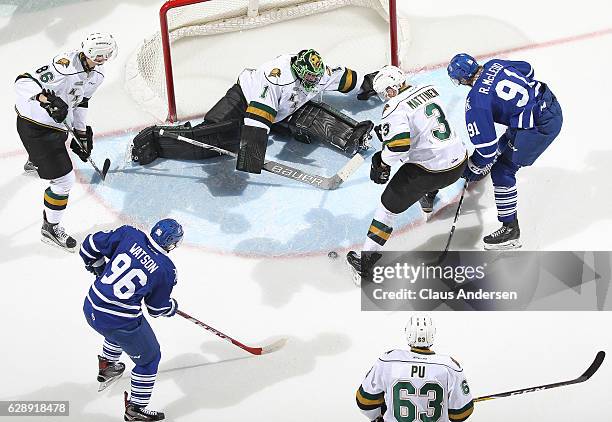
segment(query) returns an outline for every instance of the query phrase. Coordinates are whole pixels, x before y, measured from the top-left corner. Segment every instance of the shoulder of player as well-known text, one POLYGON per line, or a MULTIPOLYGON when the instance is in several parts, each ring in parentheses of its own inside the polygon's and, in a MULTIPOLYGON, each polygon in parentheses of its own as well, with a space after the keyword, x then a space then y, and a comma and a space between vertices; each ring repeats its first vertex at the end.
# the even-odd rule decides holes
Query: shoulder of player
POLYGON ((448 355, 436 354, 438 353, 427 354, 419 357, 419 359, 415 359, 414 355, 408 351, 400 349, 393 349, 381 355, 378 360, 381 364, 400 363, 429 364, 442 366, 456 372, 462 372, 463 370, 457 361, 448 355))
MULTIPOLYGON (((86 75, 87 73, 84 69, 79 56, 82 53, 76 51, 60 54, 53 58, 52 65, 55 71, 63 76, 80 75, 86 75)), ((101 82, 104 78, 105 74, 104 65, 98 65, 92 71, 101 82)))
POLYGON ((292 71, 290 62, 291 58, 291 55, 287 54, 279 56, 273 60, 262 65, 257 69, 270 84, 280 86, 289 85, 295 82, 296 78, 292 71))

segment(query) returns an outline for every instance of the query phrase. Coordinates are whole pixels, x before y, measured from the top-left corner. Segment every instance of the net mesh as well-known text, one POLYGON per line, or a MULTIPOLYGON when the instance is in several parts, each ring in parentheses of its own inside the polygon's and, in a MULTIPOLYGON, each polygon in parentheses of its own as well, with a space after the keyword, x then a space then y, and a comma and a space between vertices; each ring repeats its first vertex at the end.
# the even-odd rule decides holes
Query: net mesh
MULTIPOLYGON (((373 9, 385 20, 389 21, 388 0, 230 0, 211 0, 169 9, 167 17, 170 45, 185 37, 197 37, 246 30, 328 11, 347 6, 358 6, 373 9)), ((142 43, 129 59, 126 68, 125 88, 137 103, 160 120, 165 120, 168 115, 168 104, 161 32, 158 31, 142 43)), ((398 24, 398 40, 401 45, 405 45, 408 39, 406 30, 401 30, 398 24)))

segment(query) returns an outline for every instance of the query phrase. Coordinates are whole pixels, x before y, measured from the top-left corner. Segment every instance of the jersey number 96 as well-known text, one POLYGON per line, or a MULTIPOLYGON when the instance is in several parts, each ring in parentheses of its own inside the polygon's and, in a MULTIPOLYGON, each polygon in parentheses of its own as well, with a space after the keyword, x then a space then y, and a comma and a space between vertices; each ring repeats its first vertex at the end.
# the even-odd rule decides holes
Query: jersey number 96
POLYGON ((114 294, 117 298, 124 300, 128 299, 133 296, 136 287, 135 282, 138 282, 141 286, 145 286, 147 282, 147 276, 144 271, 138 268, 130 268, 132 260, 130 256, 125 253, 120 253, 110 264, 110 274, 106 274, 100 278, 100 281, 105 284, 114 284, 113 288, 114 294))

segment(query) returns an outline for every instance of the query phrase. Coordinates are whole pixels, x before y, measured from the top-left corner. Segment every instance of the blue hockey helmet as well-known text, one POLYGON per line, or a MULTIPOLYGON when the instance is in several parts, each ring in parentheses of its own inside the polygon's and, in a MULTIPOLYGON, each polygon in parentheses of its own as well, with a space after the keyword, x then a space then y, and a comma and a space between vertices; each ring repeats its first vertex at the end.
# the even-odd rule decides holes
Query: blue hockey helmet
POLYGON ((162 219, 155 224, 151 230, 151 237, 160 247, 169 252, 179 245, 183 238, 184 232, 182 227, 175 219, 162 219))
POLYGON ((449 76, 454 83, 459 84, 466 84, 476 73, 479 67, 479 65, 473 57, 465 53, 461 53, 454 56, 448 64, 447 71, 449 76))

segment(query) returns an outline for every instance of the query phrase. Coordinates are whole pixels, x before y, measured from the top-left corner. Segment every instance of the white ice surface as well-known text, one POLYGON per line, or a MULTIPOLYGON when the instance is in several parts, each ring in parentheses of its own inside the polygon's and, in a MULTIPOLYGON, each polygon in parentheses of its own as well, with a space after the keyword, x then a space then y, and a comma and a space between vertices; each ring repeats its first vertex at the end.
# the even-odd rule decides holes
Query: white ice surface
MULTIPOLYGON (((179 318, 152 321, 164 352, 152 404, 177 421, 293 420, 297 421, 362 419, 354 403, 354 391, 376 357, 382 352, 401 345, 406 313, 360 313, 359 296, 341 263, 320 255, 295 258, 242 258, 229 254, 211 253, 192 243, 172 253, 181 277, 175 294, 182 309, 247 343, 260 343, 286 335, 291 339, 283 350, 268 356, 252 357, 179 318)), ((0 38, 2 94, 0 121, 8 129, 0 146, 3 181, 0 187, 0 261, 4 277, 0 299, 0 323, 2 338, 0 399, 71 400, 71 420, 106 421, 121 419, 123 390, 129 388, 127 377, 104 394, 96 393, 96 357, 102 340, 87 327, 81 312, 82 300, 91 280, 78 258, 42 244, 38 239, 44 182, 21 174, 25 156, 14 127, 12 83, 16 75, 46 59, 68 43, 73 45, 89 30, 110 30, 116 34, 122 51, 117 61, 108 65, 108 78, 91 103, 90 117, 98 134, 120 132, 154 122, 123 92, 123 65, 129 52, 156 28, 158 2, 141 0, 45 1, 15 1, 0 5, 0 38)), ((563 106, 565 120, 562 134, 534 166, 519 172, 519 211, 526 248, 538 250, 612 250, 612 204, 609 174, 612 150, 607 130, 612 90, 609 80, 612 16, 608 1, 587 0, 569 5, 517 0, 511 8, 480 0, 471 2, 400 2, 413 23, 413 44, 408 48, 411 69, 439 64, 461 49, 484 54, 512 47, 527 47, 507 57, 533 62, 539 78, 550 84, 563 106), (600 30, 609 33, 534 49, 528 46, 600 30)), ((610 313, 440 313, 435 315, 438 326, 436 351, 451 354, 463 364, 475 395, 579 376, 598 349, 611 350, 610 313)), ((588 384, 478 404, 472 421, 543 421, 606 420, 612 371, 607 362, 588 384)), ((80 239, 93 230, 117 227, 127 218, 100 201, 84 177, 72 192, 64 225, 80 239)), ((497 227, 492 189, 486 182, 468 194, 453 244, 455 248, 475 249, 481 236, 497 227)), ((454 213, 452 205, 428 222, 391 239, 389 249, 439 249, 443 244, 454 213)), ((379 50, 346 50, 316 34, 317 19, 307 19, 310 41, 330 60, 367 70, 382 63, 385 55, 379 50)), ((299 20, 270 31, 276 36, 290 38, 289 27, 306 33, 299 20)), ((384 39, 380 22, 370 22, 365 37, 384 39)), ((232 52, 232 66, 245 60, 240 52, 232 52)), ((322 26, 334 20, 322 16, 322 26)), ((368 13, 354 12, 363 20, 368 13)))

